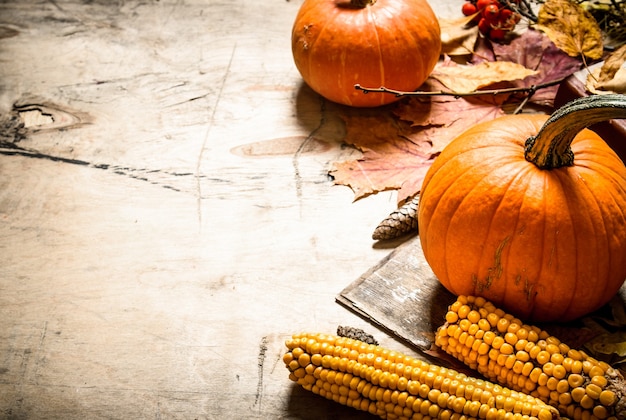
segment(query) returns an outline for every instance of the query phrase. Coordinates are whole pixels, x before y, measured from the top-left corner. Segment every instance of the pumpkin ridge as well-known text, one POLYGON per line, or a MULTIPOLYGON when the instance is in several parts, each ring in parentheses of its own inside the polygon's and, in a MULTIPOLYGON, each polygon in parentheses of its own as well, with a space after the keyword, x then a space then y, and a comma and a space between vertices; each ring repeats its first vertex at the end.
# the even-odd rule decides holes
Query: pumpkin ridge
MULTIPOLYGON (((560 192, 565 198, 566 204, 570 204, 572 192, 571 188, 567 188, 565 185, 571 182, 570 167, 552 169, 546 173, 546 181, 554 180, 554 183, 558 183, 558 188, 560 192)), ((575 277, 571 280, 573 284, 565 290, 562 290, 558 296, 551 297, 551 300, 557 299, 568 303, 561 312, 562 313, 554 315, 560 317, 567 316, 571 306, 575 301, 574 297, 579 286, 580 282, 580 277, 579 270, 575 269, 575 277), (565 292, 569 292, 566 297, 565 292)), ((573 246, 575 250, 579 249, 578 244, 580 241, 578 231, 575 227, 575 216, 570 205, 566 205, 561 211, 567 211, 567 218, 565 218, 565 214, 559 218, 559 224, 563 223, 567 220, 567 225, 564 229, 571 229, 574 233, 574 242, 573 246)), ((576 265, 580 265, 580 255, 578 255, 580 251, 576 251, 576 265)), ((550 200, 546 199, 544 202, 546 207, 550 204, 550 200)), ((558 230, 554 240, 558 242, 558 230)), ((587 216, 588 220, 592 220, 592 216, 587 216)), ((544 210, 544 214, 548 214, 548 210, 544 210)), ((575 212, 580 213, 578 207, 575 212)), ((545 285, 546 281, 539 281, 545 285)), ((545 233, 543 237, 548 237, 545 233)), ((547 193, 543 194, 547 197, 547 193)))
MULTIPOLYGON (((611 265, 610 263, 611 259, 610 244, 607 239, 607 235, 609 230, 606 224, 607 222, 604 210, 603 212, 604 205, 601 205, 600 201, 595 192, 585 181, 583 184, 589 194, 590 198, 595 206, 599 215, 598 219, 602 224, 602 231, 600 236, 595 231, 596 227, 594 223, 594 237, 601 236, 604 240, 601 247, 597 247, 596 252, 596 261, 600 261, 601 254, 605 254, 601 248, 610 252, 606 252, 607 263, 606 271, 611 265)), ((604 294, 601 299, 598 299, 598 302, 594 303, 595 308, 601 306, 601 302, 611 297, 607 295, 608 288, 604 288, 604 294)), ((603 275, 602 271, 597 271, 598 278, 607 278, 609 277, 608 273, 603 275)), ((602 266, 598 266, 596 270, 602 270, 602 266)), ((591 200, 585 200, 587 203, 591 200)), ((596 221, 596 218, 591 219, 596 221)), ((590 217, 594 217, 591 214, 590 217)))
MULTIPOLYGON (((616 258, 616 254, 609 251, 615 246, 620 246, 620 240, 612 238, 624 238, 626 230, 626 205, 626 173, 622 159, 602 140, 598 136, 595 142, 589 138, 583 140, 573 139, 572 148, 578 158, 582 155, 582 159, 575 161, 574 168, 580 178, 586 177, 593 182, 602 182, 608 184, 609 194, 605 192, 606 188, 595 188, 588 182, 583 183, 598 207, 604 230, 605 246, 607 250, 607 263, 605 269, 610 273, 623 265, 623 259, 616 258), (598 162, 602 158, 602 165, 598 162), (614 261, 612 266, 610 261, 614 261)), ((611 291, 607 288, 603 288, 605 302, 609 300, 611 291)), ((604 277, 609 279, 609 273, 604 277)), ((626 273, 622 276, 626 278, 626 273)))
POLYGON ((379 31, 382 29, 379 26, 376 21, 376 16, 372 13, 370 8, 368 8, 367 18, 368 24, 372 26, 374 30, 370 31, 375 35, 375 41, 376 50, 378 57, 378 64, 380 76, 379 86, 385 86, 385 65, 383 59, 383 53, 380 40, 381 39, 379 31))
MULTIPOLYGON (((598 193, 602 194, 603 191, 599 191, 593 188, 586 182, 581 182, 587 192, 590 199, 584 200, 586 204, 592 199, 599 215, 597 218, 590 216, 591 220, 599 220, 602 224, 602 231, 600 235, 594 232, 594 237, 600 237, 606 240, 596 251, 596 261, 600 260, 601 256, 605 256, 607 262, 605 270, 610 272, 612 255, 611 251, 611 243, 608 239, 608 235, 612 232, 614 223, 610 223, 610 226, 607 225, 607 215, 619 210, 622 224, 626 223, 626 214, 623 207, 618 204, 615 199, 613 194, 606 194, 611 200, 612 206, 603 204, 605 202, 598 197, 598 193), (607 252, 602 251, 607 250, 607 252)), ((596 308, 602 305, 602 302, 609 300, 613 294, 609 288, 603 288, 604 295, 593 305, 596 308)), ((607 177, 607 174, 590 167, 591 176, 598 174, 598 176, 607 177)), ((610 278, 609 272, 604 274, 600 271, 597 274, 599 278, 610 278)), ((576 170, 578 177, 584 178, 580 171, 576 170)), ((618 183, 614 183, 616 187, 620 188, 622 186, 618 183)), ((601 270, 603 267, 599 265, 597 269, 601 270)), ((577 165, 571 169, 579 169, 577 165)))
MULTIPOLYGON (((482 290, 490 288, 494 279, 500 279, 503 271, 501 255, 502 249, 496 249, 494 256, 494 265, 487 268, 487 275, 486 279, 481 279, 477 276, 481 271, 483 261, 490 260, 491 256, 485 258, 485 253, 491 254, 491 250, 483 248, 480 257, 476 259, 476 266, 473 271, 474 292, 480 294, 482 290), (495 277, 491 274, 496 273, 495 277)), ((454 211, 450 213, 448 218, 449 222, 445 237, 445 243, 449 244, 449 228, 459 211, 466 211, 461 207, 469 200, 473 199, 472 193, 483 184, 491 184, 484 180, 493 175, 493 171, 482 171, 481 178, 477 178, 478 175, 472 175, 473 186, 468 190, 463 198, 458 203, 454 211)), ((489 218, 490 224, 485 231, 484 239, 480 241, 484 244, 491 236, 493 221, 502 203, 505 194, 505 190, 500 194, 500 199, 490 207, 492 213, 489 218)), ((462 174, 448 187, 455 189, 454 185, 458 182, 464 183, 463 176, 467 174, 462 174)), ((506 180, 508 181, 507 190, 517 177, 506 180)), ((503 238, 502 248, 511 238, 503 238)), ((518 166, 518 162, 510 162, 509 165, 518 166)), ((502 171, 505 166, 498 166, 502 171)), ((484 167, 494 167, 489 164, 484 167)), ((506 285, 503 293, 506 293, 506 285)), ((446 264, 446 269, 447 267, 451 264, 446 264)))
MULTIPOLYGON (((437 214, 440 203, 441 204, 449 190, 451 188, 458 182, 469 172, 476 168, 468 167, 464 172, 459 174, 438 194, 436 203, 433 203, 432 209, 427 219, 432 221, 432 215, 437 214)), ((428 248, 430 241, 427 235, 421 233, 428 233, 428 226, 419 226, 420 236, 423 236, 422 248, 428 248)), ((446 263, 445 282, 450 288, 448 266, 446 263)), ((447 237, 449 228, 449 222, 445 232, 442 232, 442 237, 445 242, 447 237)), ((443 250, 442 260, 446 260, 446 255, 447 253, 446 248, 444 245, 443 250)), ((449 164, 454 165, 454 159, 444 161, 444 165, 449 164)), ((430 183, 429 177, 424 179, 423 185, 430 183)), ((433 173, 433 177, 438 174, 442 174, 439 167, 438 171, 433 173)), ((424 217, 421 217, 418 213, 418 222, 424 220, 424 217)), ((425 209, 424 205, 420 205, 419 209, 425 209)), ((438 185, 440 181, 436 178, 436 184, 438 185)), ((437 163, 437 157, 434 162, 437 163)), ((458 155, 454 157, 458 159, 458 155)), ((424 190, 420 193, 423 194, 424 190)))
MULTIPOLYGON (((456 189, 458 183, 466 182, 465 177, 470 176, 475 177, 474 172, 480 169, 476 167, 466 167, 462 173, 455 173, 455 177, 449 181, 448 185, 442 188, 437 196, 437 202, 432 204, 432 210, 430 210, 427 219, 430 221, 433 215, 440 212, 439 208, 442 202, 448 195, 448 191, 456 189)), ((446 160, 444 165, 437 170, 435 174, 442 174, 439 176, 445 176, 445 164, 449 164, 454 166, 457 159, 464 159, 463 155, 466 153, 472 153, 474 149, 468 149, 463 153, 456 155, 451 160, 446 160)), ((441 232, 441 239, 444 243, 442 254, 440 260, 446 261, 448 252, 445 245, 448 243, 448 233, 450 225, 448 222, 445 232, 441 232)), ((424 238, 422 246, 428 249, 430 242, 430 238, 428 238, 428 226, 420 227, 420 231, 426 234, 421 236, 424 238)), ((448 270, 449 264, 445 264, 445 278, 443 282, 450 287, 450 275, 448 270)), ((466 199, 467 194, 458 204, 454 212, 447 217, 447 220, 452 220, 455 214, 458 209, 466 199)), ((482 170, 482 178, 489 176, 491 172, 482 170)), ((441 179, 438 177, 433 179, 433 183, 439 186, 441 179)), ((507 159, 509 164, 517 164, 517 162, 507 159)), ((418 222, 425 218, 418 215, 418 222)), ((430 180, 426 179, 424 181, 425 184, 430 183, 430 180)), ((420 208, 424 209, 424 207, 420 205, 420 208)), ((436 163, 438 158, 434 159, 436 163)))
MULTIPOLYGON (((312 25, 318 25, 320 26, 318 34, 309 45, 309 53, 312 58, 317 54, 315 49, 318 44, 318 41, 323 40, 329 30, 330 25, 335 25, 335 20, 339 18, 339 13, 336 13, 337 9, 332 7, 334 13, 330 15, 324 20, 324 24, 322 26, 320 20, 315 18, 313 19, 315 23, 312 25)), ((307 68, 308 75, 315 75, 314 66, 317 60, 316 60, 309 58, 307 68)), ((315 9, 311 8, 311 9, 315 15, 315 9)), ((325 42, 321 42, 322 49, 325 42)))
MULTIPOLYGON (((508 170, 505 172, 515 174, 508 181, 508 185, 496 193, 500 197, 500 201, 496 207, 493 215, 489 217, 490 225, 487 235, 488 238, 492 236, 492 226, 498 218, 498 213, 511 216, 510 209, 502 208, 502 203, 509 200, 509 194, 526 196, 526 192, 528 189, 528 179, 542 174, 537 174, 534 170, 534 166, 525 162, 514 161, 509 164, 513 165, 513 170, 508 170)), ((484 288, 488 290, 493 283, 494 277, 491 273, 495 270, 501 273, 494 278, 500 279, 507 271, 509 276, 513 276, 514 272, 509 267, 509 257, 512 252, 516 243, 517 234, 521 229, 519 225, 523 218, 521 215, 524 209, 524 201, 523 197, 516 208, 518 217, 514 217, 515 221, 515 225, 503 239, 499 243, 494 252, 493 260, 494 264, 487 269, 489 273, 486 280, 487 286, 484 288)), ((519 287, 521 282, 528 306, 527 312, 531 311, 534 306, 534 297, 531 296, 536 282, 531 283, 528 278, 523 278, 521 272, 515 275, 516 280, 514 282, 515 287, 511 293, 509 279, 504 279, 503 288, 500 299, 507 300, 507 294, 519 295, 520 291, 519 287)), ((475 289, 474 293, 480 293, 480 289, 475 289)), ((509 219, 513 219, 513 217, 504 216, 509 219)), ((480 260, 484 260, 481 255, 480 260)))
MULTIPOLYGON (((526 165, 519 169, 509 184, 507 190, 502 193, 502 201, 509 198, 506 195, 511 193, 511 188, 517 184, 516 190, 513 194, 517 193, 524 195, 517 208, 517 215, 515 218, 515 225, 511 231, 510 235, 506 237, 502 244, 502 247, 508 243, 509 246, 504 259, 506 264, 508 264, 510 254, 512 253, 516 242, 518 232, 520 232, 520 224, 523 219, 522 213, 524 208, 524 204, 529 186, 528 177, 532 177, 537 175, 531 170, 533 169, 530 165, 526 165)), ((529 306, 529 312, 533 311, 535 299, 531 296, 534 286, 534 282, 529 286, 528 277, 524 281, 524 291, 526 295, 526 301, 529 306)), ((505 281, 505 285, 502 299, 507 299, 509 281, 505 281)), ((517 273, 515 283, 516 287, 522 280, 522 273, 517 273)))

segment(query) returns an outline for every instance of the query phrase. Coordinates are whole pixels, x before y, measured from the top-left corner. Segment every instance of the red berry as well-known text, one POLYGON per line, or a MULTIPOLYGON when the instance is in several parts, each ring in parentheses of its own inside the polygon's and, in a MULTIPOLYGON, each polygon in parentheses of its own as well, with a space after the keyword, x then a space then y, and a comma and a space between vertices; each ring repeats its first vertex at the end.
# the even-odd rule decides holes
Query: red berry
POLYGON ((502 40, 505 38, 507 31, 504 29, 498 28, 494 28, 490 30, 489 35, 488 35, 490 39, 498 41, 498 40, 502 40))
POLYGON ((494 5, 499 6, 499 4, 498 0, 478 0, 476 4, 478 10, 483 10, 488 6, 490 5, 494 5))
POLYGON ((481 18, 479 22, 478 23, 478 28, 481 33, 485 35, 487 35, 491 29, 491 24, 485 18, 481 18))
POLYGON ((499 14, 499 19, 503 21, 505 21, 512 17, 513 13, 513 11, 509 9, 500 9, 499 14))
POLYGON ((477 12, 477 6, 472 3, 468 1, 464 3, 462 7, 462 11, 463 15, 467 16, 471 16, 477 12))
POLYGON ((499 7, 494 4, 493 4, 486 6, 486 7, 483 11, 483 17, 489 21, 490 22, 495 22, 498 18, 500 11, 499 7))

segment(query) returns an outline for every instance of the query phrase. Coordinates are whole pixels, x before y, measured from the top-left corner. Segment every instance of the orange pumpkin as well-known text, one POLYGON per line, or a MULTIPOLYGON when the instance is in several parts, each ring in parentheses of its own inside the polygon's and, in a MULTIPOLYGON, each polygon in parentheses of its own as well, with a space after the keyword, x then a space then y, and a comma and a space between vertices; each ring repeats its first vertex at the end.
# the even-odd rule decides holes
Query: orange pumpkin
POLYGON ((292 34, 292 51, 296 66, 306 83, 315 91, 327 99, 346 105, 361 107, 373 107, 397 101, 399 97, 383 93, 364 93, 355 89, 356 83, 368 87, 384 87, 407 91, 415 90, 426 80, 438 60, 441 51, 440 30, 437 18, 426 0, 304 0, 294 23, 292 34))
POLYGON ((507 116, 474 126, 451 142, 434 161, 423 182, 418 217, 420 240, 426 260, 443 285, 456 295, 476 295, 484 297, 525 319, 540 321, 571 320, 598 309, 615 295, 626 278, 626 167, 612 149, 596 134, 585 127, 600 121, 626 117, 626 95, 603 95, 573 101, 559 109, 549 118, 544 115, 521 115, 507 116))

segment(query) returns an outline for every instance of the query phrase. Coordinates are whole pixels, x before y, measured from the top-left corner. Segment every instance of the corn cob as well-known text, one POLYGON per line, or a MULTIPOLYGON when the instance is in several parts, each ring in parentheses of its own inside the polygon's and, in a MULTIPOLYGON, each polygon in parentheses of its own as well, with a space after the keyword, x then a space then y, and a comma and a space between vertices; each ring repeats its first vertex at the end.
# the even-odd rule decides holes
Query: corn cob
POLYGON ((562 416, 576 420, 585 419, 626 419, 626 385, 622 375, 606 363, 595 359, 581 350, 573 349, 537 326, 529 326, 481 297, 459 296, 446 313, 446 322, 436 333, 435 344, 491 381, 518 391, 526 392, 557 408, 562 416))
POLYGON ((313 333, 295 335, 286 341, 287 351, 282 359, 290 372, 289 378, 308 390, 346 406, 371 413, 385 419, 426 419, 461 420, 477 419, 498 420, 552 420, 560 418, 557 410, 534 397, 480 379, 469 377, 459 372, 434 365, 376 345, 345 337, 313 333))

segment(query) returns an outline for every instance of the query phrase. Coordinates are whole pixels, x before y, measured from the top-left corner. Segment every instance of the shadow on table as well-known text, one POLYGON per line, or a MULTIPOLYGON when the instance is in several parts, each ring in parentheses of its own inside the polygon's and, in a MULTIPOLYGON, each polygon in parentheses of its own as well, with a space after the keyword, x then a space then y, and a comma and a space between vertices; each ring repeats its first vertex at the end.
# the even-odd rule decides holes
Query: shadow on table
POLYGON ((302 420, 372 420, 379 419, 379 417, 350 407, 345 406, 305 390, 299 386, 294 384, 291 389, 287 408, 288 418, 302 420))

